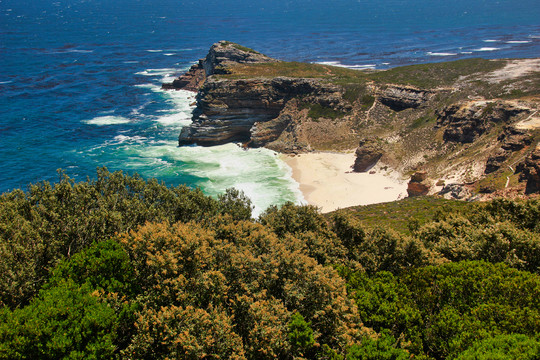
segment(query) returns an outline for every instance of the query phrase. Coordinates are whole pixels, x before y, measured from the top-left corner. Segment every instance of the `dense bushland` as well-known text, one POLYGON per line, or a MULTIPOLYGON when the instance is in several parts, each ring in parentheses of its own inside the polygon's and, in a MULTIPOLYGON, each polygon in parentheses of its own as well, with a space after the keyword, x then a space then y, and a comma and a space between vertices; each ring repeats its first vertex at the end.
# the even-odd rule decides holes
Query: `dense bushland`
POLYGON ((340 212, 325 219, 314 207, 289 205, 271 207, 256 220, 251 219, 251 204, 243 194, 233 189, 217 199, 205 196, 200 190, 183 187, 169 188, 157 182, 100 169, 96 180, 76 183, 62 174, 58 184, 43 183, 0 195, 0 359, 167 359, 228 359, 411 359, 538 359, 540 350, 540 246, 540 201, 516 202, 502 199, 483 205, 470 205, 450 213, 430 210, 431 219, 409 219, 409 230, 395 229, 382 216, 378 226, 366 226, 361 218, 340 212))

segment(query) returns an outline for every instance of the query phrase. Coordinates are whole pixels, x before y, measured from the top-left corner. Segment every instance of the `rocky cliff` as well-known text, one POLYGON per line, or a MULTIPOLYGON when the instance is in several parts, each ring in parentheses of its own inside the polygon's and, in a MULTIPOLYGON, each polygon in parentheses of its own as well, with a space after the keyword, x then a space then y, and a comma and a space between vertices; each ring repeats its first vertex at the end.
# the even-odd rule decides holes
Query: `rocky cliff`
MULTIPOLYGON (((448 184, 445 188, 468 188, 459 194, 487 189, 502 190, 509 186, 521 186, 515 167, 531 154, 540 138, 540 122, 538 113, 540 100, 540 60, 490 60, 474 59, 445 63, 417 65, 383 71, 365 72, 322 65, 278 61, 237 44, 222 41, 213 45, 207 56, 171 84, 164 84, 165 88, 197 91, 197 99, 192 124, 182 129, 178 145, 198 144, 206 147, 235 141, 251 147, 263 146, 282 152, 352 149, 358 145, 355 171, 364 171, 380 161, 407 175, 420 170, 435 182, 448 184), (515 71, 522 62, 526 66, 515 71)), ((523 174, 535 173, 534 166, 529 164, 523 174)), ((428 192, 442 191, 440 187, 432 186, 428 192)))

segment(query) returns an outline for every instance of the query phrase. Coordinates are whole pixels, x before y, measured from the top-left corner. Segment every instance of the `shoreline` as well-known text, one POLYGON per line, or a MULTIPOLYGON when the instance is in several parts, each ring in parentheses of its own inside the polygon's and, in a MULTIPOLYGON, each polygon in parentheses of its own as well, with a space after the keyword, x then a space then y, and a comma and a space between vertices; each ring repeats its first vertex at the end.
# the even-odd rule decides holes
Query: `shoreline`
POLYGON ((389 202, 407 197, 407 181, 400 178, 400 174, 387 168, 383 165, 377 164, 367 173, 358 173, 351 171, 355 158, 354 152, 343 153, 331 152, 315 152, 296 155, 281 154, 281 159, 292 169, 292 178, 297 182, 307 204, 319 207, 322 213, 326 213, 339 209, 353 206, 389 202))

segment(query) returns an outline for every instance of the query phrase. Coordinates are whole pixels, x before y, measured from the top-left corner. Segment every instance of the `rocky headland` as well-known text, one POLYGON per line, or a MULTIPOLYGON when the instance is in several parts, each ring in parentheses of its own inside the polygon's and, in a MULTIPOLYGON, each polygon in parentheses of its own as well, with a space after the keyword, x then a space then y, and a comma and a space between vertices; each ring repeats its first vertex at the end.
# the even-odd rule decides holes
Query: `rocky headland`
POLYGON ((264 147, 284 153, 303 153, 313 151, 356 151, 356 161, 350 166, 357 172, 368 171, 378 163, 398 171, 406 178, 412 176, 409 195, 414 196, 437 193, 450 197, 467 199, 483 197, 534 194, 540 190, 538 145, 540 138, 540 59, 510 60, 470 59, 444 63, 426 64, 396 68, 384 71, 360 71, 325 65, 278 61, 238 44, 222 41, 212 46, 207 56, 170 84, 162 84, 165 89, 180 89, 198 92, 192 124, 182 129, 179 139, 179 146, 194 144, 209 146, 236 141, 248 147, 264 147))

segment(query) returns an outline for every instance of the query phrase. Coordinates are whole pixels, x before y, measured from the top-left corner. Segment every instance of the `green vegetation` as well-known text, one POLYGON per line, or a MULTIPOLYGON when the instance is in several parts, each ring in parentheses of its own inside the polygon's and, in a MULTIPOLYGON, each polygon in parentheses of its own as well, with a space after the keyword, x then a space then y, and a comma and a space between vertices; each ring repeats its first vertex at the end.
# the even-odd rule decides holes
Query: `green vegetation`
POLYGON ((99 169, 97 179, 78 183, 62 175, 58 184, 43 183, 30 186, 28 192, 17 190, 0 196, 0 359, 164 359, 168 358, 289 359, 536 359, 540 351, 540 201, 497 200, 482 205, 427 198, 342 210, 324 217, 314 207, 289 204, 269 207, 257 220, 251 218, 251 203, 242 193, 232 189, 215 200, 187 187, 168 188, 154 181, 99 169))
POLYGON ((305 103, 300 104, 300 109, 309 109, 308 113, 308 117, 314 120, 317 120, 321 118, 325 118, 333 120, 344 117, 346 113, 332 108, 315 103, 316 104, 305 103))
POLYGON ((501 68, 505 65, 505 61, 495 60, 487 60, 478 58, 476 59, 467 59, 448 62, 424 64, 400 67, 387 70, 375 73, 370 76, 373 80, 386 83, 392 83, 417 86, 423 88, 431 88, 441 86, 447 86, 452 84, 461 76, 465 76, 480 73, 487 73, 501 68))
POLYGON ((506 61, 481 59, 477 58, 438 63, 421 64, 394 68, 388 70, 372 72, 361 71, 339 67, 317 64, 294 62, 281 62, 258 64, 238 64, 230 67, 230 75, 224 75, 225 78, 241 78, 264 77, 272 78, 279 76, 303 78, 318 78, 327 79, 334 83, 345 86, 348 93, 347 98, 355 98, 355 94, 360 94, 365 87, 365 83, 369 81, 417 86, 423 88, 431 88, 451 85, 460 77, 480 73, 487 73, 502 68, 506 61))
POLYGON ((247 52, 256 54, 260 54, 260 53, 252 49, 233 42, 231 42, 225 41, 221 43, 221 46, 226 46, 230 45, 239 50, 247 52))

